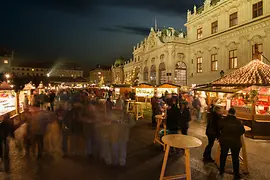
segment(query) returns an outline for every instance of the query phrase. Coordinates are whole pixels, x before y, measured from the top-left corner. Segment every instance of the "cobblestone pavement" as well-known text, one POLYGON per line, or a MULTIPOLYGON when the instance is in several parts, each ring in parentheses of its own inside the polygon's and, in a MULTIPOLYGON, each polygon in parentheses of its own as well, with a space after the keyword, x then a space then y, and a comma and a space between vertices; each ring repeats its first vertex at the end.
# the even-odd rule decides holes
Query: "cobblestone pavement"
MULTIPOLYGON (((8 175, 0 171, 0 180, 91 180, 139 180, 158 180, 161 168, 163 157, 163 153, 158 145, 153 145, 154 130, 149 127, 150 117, 145 118, 149 120, 139 120, 136 125, 131 131, 130 138, 128 145, 128 150, 127 167, 123 169, 112 167, 108 167, 98 160, 90 160, 84 156, 83 140, 78 140, 79 142, 76 151, 77 155, 64 159, 61 156, 59 131, 56 124, 50 126, 50 133, 46 136, 45 147, 46 151, 42 161, 36 161, 35 157, 28 158, 24 157, 22 152, 15 147, 15 143, 11 141, 11 173, 8 175)), ((248 180, 270 180, 270 145, 269 141, 259 141, 246 139, 250 174, 244 178, 248 180)), ((189 135, 194 136, 202 140, 203 146, 191 150, 191 167, 193 180, 215 180, 215 176, 218 171, 214 165, 209 165, 205 166, 202 161, 202 154, 206 144, 206 137, 204 134, 205 128, 205 124, 192 121, 190 125, 189 135)), ((171 175, 184 172, 184 157, 170 157, 168 161, 168 165, 165 173, 171 175)), ((225 176, 226 180, 232 179, 231 171, 231 167, 229 164, 228 172, 225 176)), ((213 149, 213 155, 215 155, 217 143, 213 149)))

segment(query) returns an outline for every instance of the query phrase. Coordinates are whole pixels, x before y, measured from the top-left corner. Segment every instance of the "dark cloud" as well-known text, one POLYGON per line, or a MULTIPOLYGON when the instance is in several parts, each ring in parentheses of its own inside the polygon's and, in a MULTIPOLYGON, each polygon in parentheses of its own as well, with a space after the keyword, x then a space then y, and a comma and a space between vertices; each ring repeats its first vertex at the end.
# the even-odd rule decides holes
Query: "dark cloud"
POLYGON ((136 8, 149 10, 165 14, 171 15, 176 14, 181 15, 186 14, 187 10, 193 8, 193 4, 202 4, 202 0, 38 0, 40 1, 32 0, 26 0, 24 1, 36 5, 40 5, 51 9, 56 10, 62 11, 66 13, 72 13, 80 15, 87 15, 97 11, 95 11, 97 7, 106 6, 112 6, 132 8, 136 8))
POLYGON ((149 34, 150 30, 150 28, 146 27, 133 26, 131 25, 132 26, 125 25, 127 26, 119 25, 118 26, 110 27, 101 27, 100 30, 108 32, 118 33, 135 34, 139 35, 146 36, 149 34))

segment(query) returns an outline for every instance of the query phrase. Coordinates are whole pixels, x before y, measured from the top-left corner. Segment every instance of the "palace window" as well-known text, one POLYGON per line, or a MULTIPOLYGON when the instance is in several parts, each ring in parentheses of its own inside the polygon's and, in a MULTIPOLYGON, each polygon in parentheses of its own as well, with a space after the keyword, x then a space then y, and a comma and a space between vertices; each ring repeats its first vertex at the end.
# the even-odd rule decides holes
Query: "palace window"
POLYGON ((148 68, 146 66, 144 69, 143 80, 147 82, 148 82, 148 68))
POLYGON ((260 1, 260 2, 253 4, 253 18, 255 18, 263 15, 263 1, 260 1))
POLYGON ((185 63, 183 62, 177 62, 175 69, 175 81, 174 81, 176 85, 185 86, 187 85, 187 67, 185 63))
POLYGON ((219 32, 218 31, 218 21, 216 21, 212 23, 212 34, 219 32))
POLYGON ((159 84, 163 84, 166 83, 167 78, 166 73, 165 63, 163 61, 159 66, 159 84))
POLYGON ((202 28, 198 28, 200 29, 197 29, 197 39, 201 39, 202 37, 202 32, 203 34, 202 28))
POLYGON ((261 56, 263 53, 263 44, 256 44, 252 46, 252 58, 254 59, 258 59, 262 60, 261 57, 261 56))
POLYGON ((235 13, 231 14, 230 17, 230 25, 229 23, 230 27, 234 26, 238 24, 238 15, 236 11, 235 13))
POLYGON ((8 60, 4 60, 4 64, 8 64, 8 60))
POLYGON ((200 73, 203 71, 202 68, 202 57, 198 57, 197 60, 197 72, 200 73))
POLYGON ((229 69, 233 69, 237 68, 237 49, 229 51, 229 69))
POLYGON ((212 54, 211 57, 211 71, 217 71, 218 69, 217 58, 217 54, 212 54))

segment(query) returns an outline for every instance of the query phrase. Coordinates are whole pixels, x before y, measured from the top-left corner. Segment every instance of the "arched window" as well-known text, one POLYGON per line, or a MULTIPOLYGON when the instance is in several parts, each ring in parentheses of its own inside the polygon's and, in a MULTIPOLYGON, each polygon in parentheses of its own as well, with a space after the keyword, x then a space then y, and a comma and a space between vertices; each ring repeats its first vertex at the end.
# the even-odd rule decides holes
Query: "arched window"
POLYGON ((156 85, 156 66, 154 65, 151 66, 150 75, 150 83, 154 85, 156 85))
POLYGON ((144 69, 143 76, 143 80, 146 82, 148 82, 148 68, 146 66, 144 69))
POLYGON ((165 64, 163 61, 161 64, 160 62, 159 69, 159 84, 162 84, 166 83, 166 71, 165 64))
POLYGON ((175 69, 175 83, 176 85, 185 86, 187 85, 187 67, 185 63, 183 62, 179 62, 181 61, 177 62, 175 69))
POLYGON ((160 60, 163 60, 165 56, 163 53, 160 57, 160 60))

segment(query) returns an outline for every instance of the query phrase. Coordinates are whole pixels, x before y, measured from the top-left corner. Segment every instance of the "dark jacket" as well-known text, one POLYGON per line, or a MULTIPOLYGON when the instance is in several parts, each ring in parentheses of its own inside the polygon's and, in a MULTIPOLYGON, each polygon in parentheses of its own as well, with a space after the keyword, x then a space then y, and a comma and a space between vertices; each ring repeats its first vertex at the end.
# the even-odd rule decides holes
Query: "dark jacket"
POLYGON ((5 114, 2 123, 0 120, 0 138, 3 139, 7 138, 9 136, 14 137, 14 133, 13 122, 10 118, 9 115, 6 114, 6 116, 5 114))
POLYGON ((222 116, 213 111, 211 111, 208 115, 207 121, 206 134, 207 136, 211 136, 217 138, 219 138, 220 134, 219 123, 222 117, 222 116))
POLYGON ((167 129, 170 131, 177 131, 178 129, 178 124, 179 114, 180 116, 179 112, 180 112, 178 107, 176 106, 178 105, 174 105, 169 109, 167 111, 167 123, 166 121, 167 129))
POLYGON ((223 119, 220 123, 220 142, 221 146, 227 147, 230 148, 242 148, 241 137, 245 132, 245 130, 243 125, 235 116, 229 115, 223 119))
POLYGON ((191 117, 190 112, 188 107, 183 108, 185 109, 180 109, 180 118, 179 125, 181 129, 188 129, 189 125, 189 121, 191 121, 191 117))

